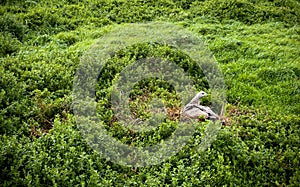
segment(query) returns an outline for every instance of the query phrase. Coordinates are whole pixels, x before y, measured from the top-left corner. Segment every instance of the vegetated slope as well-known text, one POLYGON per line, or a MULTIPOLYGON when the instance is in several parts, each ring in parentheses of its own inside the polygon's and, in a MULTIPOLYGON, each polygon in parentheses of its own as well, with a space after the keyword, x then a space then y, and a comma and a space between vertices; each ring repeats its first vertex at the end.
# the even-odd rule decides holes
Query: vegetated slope
MULTIPOLYGON (((300 6, 297 0, 274 1, 246 0, 181 1, 177 0, 141 1, 101 0, 29 1, 13 0, 1 2, 0 13, 0 123, 1 143, 0 150, 0 183, 5 186, 14 185, 91 185, 98 184, 102 186, 147 185, 151 186, 166 185, 175 186, 182 185, 191 186, 250 185, 281 186, 286 185, 295 186, 300 183, 299 118, 300 83, 299 78, 299 61, 300 35, 299 18, 300 6), (159 165, 135 169, 119 166, 102 158, 86 144, 76 126, 71 107, 72 82, 82 54, 102 36, 117 24, 150 21, 166 21, 181 25, 192 31, 202 38, 215 56, 224 74, 227 87, 228 104, 226 112, 228 123, 220 131, 216 140, 208 150, 199 153, 197 146, 200 142, 206 124, 200 124, 190 143, 176 155, 159 165)), ((115 137, 126 137, 121 141, 130 142, 131 134, 115 127, 111 130, 117 132, 115 137)), ((174 51, 173 60, 185 61, 190 66, 189 60, 174 51)), ((141 51, 138 45, 133 51, 125 51, 125 57, 141 51)), ((159 141, 155 137, 164 136, 165 130, 158 129, 153 141, 159 141)), ((109 121, 112 117, 110 113, 102 114, 103 119, 109 121)), ((99 95, 104 94, 110 90, 103 88, 99 95)), ((105 81, 110 79, 109 75, 98 81, 105 81)), ((105 99, 98 102, 110 106, 105 99)), ((121 56, 116 56, 116 62, 122 61, 121 56)), ((112 63, 110 68, 120 68, 112 63)), ((194 79, 198 84, 202 79, 194 79)), ((150 53, 154 49, 148 46, 150 53)), ((135 143, 143 145, 143 141, 135 143)))

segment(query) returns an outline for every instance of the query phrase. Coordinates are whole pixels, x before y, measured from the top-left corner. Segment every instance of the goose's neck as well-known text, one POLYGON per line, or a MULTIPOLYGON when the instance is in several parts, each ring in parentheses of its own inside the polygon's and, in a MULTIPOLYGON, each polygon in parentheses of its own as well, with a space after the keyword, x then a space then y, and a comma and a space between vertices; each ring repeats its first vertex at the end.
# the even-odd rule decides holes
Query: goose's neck
POLYGON ((190 102, 189 104, 199 104, 199 100, 201 97, 201 96, 197 94, 190 102))

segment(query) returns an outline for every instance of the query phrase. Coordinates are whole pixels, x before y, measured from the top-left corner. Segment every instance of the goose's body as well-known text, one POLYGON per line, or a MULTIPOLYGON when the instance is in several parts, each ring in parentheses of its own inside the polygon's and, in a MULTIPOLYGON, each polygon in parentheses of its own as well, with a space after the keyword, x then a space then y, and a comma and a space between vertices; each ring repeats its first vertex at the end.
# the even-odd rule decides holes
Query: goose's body
POLYGON ((183 117, 186 117, 192 119, 198 119, 202 116, 205 119, 213 120, 214 121, 219 119, 219 116, 212 111, 209 107, 200 105, 200 98, 201 98, 208 95, 205 92, 201 91, 184 107, 184 108, 181 113, 182 118, 183 117))
POLYGON ((196 107, 198 108, 202 111, 208 114, 208 119, 214 121, 220 119, 219 115, 218 115, 214 112, 212 111, 210 107, 200 105, 196 107))
POLYGON ((207 113, 196 107, 192 107, 187 110, 183 112, 182 111, 182 116, 185 117, 187 117, 191 119, 199 119, 200 116, 203 116, 204 119, 206 119, 210 116, 207 113))

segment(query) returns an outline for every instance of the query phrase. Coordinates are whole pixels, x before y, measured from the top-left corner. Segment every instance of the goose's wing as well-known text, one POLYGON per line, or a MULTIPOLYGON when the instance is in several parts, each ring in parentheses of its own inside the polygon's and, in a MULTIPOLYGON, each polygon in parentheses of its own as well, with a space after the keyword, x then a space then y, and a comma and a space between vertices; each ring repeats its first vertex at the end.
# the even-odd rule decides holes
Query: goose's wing
POLYGON ((181 112, 182 113, 186 112, 186 111, 190 110, 195 107, 197 106, 194 104, 187 104, 183 109, 181 112))
POLYGON ((215 119, 216 120, 220 118, 219 115, 218 115, 214 112, 213 112, 211 108, 206 106, 198 105, 197 107, 201 110, 205 112, 209 115, 209 118, 214 120, 215 119))
POLYGON ((206 119, 210 116, 204 111, 199 108, 198 105, 191 104, 187 104, 189 105, 186 105, 181 113, 181 114, 183 117, 187 117, 193 119, 197 119, 201 116, 202 116, 206 119))
POLYGON ((210 116, 205 112, 197 108, 190 108, 192 109, 188 110, 183 113, 183 117, 187 117, 193 119, 199 119, 200 116, 202 116, 206 119, 210 116))

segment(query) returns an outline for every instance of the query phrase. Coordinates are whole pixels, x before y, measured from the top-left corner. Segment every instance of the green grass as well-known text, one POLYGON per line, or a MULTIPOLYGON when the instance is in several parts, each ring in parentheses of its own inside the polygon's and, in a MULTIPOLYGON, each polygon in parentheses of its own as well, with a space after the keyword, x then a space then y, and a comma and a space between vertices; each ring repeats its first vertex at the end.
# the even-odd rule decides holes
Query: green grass
MULTIPOLYGON (((81 185, 118 186, 222 186, 297 186, 300 182, 300 116, 300 91, 299 87, 300 61, 300 32, 299 21, 300 3, 295 0, 275 0, 271 1, 253 0, 219 0, 207 1, 173 0, 145 1, 100 0, 28 1, 15 0, 0 2, 0 183, 4 186, 77 186, 81 185), (222 127, 211 147, 200 153, 197 148, 203 136, 206 123, 200 123, 189 143, 177 154, 159 165, 137 168, 123 167, 106 160, 90 148, 83 139, 77 127, 72 109, 72 89, 73 79, 81 57, 98 40, 118 24, 144 22, 165 21, 182 26, 199 36, 213 53, 221 68, 225 78, 228 104, 226 108, 227 125, 222 127)), ((107 68, 115 72, 108 71, 106 76, 99 78, 98 103, 105 107, 98 111, 107 111, 101 117, 110 133, 124 142, 136 145, 145 145, 157 143, 170 132, 176 124, 170 119, 156 131, 138 135, 125 130, 116 125, 110 128, 112 115, 107 98, 116 71, 120 71, 127 59, 145 52, 141 49, 148 49, 147 54, 163 54, 171 49, 149 46, 142 44, 121 52, 113 58, 107 68)), ((194 70, 192 63, 178 52, 173 50, 169 60, 182 62, 189 72, 194 70)), ((208 89, 199 72, 193 75, 195 83, 201 84, 198 89, 208 89)), ((168 90, 165 84, 165 90, 155 91, 156 86, 153 82, 153 93, 168 98, 168 90)), ((147 106, 136 106, 141 115, 147 116, 144 110, 147 106)), ((143 99, 143 95, 136 91, 136 98, 143 99)))

